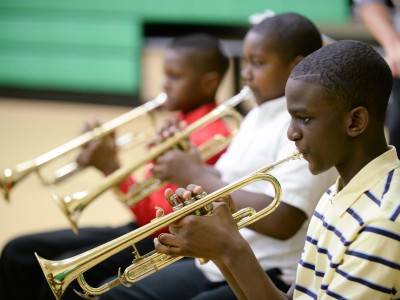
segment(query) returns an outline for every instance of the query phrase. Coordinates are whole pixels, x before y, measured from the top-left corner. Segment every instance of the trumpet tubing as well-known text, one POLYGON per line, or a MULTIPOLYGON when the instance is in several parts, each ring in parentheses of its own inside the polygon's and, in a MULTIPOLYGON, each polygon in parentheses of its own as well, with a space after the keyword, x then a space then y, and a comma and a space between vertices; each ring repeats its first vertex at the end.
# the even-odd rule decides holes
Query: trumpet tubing
POLYGON ((121 283, 125 284, 134 282, 163 267, 180 258, 161 255, 160 253, 152 252, 142 257, 134 250, 135 258, 132 264, 116 279, 98 288, 91 287, 85 282, 83 273, 91 268, 122 250, 135 244, 141 240, 187 215, 195 213, 202 210, 209 211, 212 203, 253 182, 263 180, 270 182, 273 186, 275 190, 275 198, 268 206, 257 212, 251 208, 241 210, 233 215, 238 225, 238 229, 244 227, 264 217, 274 211, 279 205, 281 198, 281 189, 278 179, 267 173, 282 164, 289 161, 301 158, 301 154, 297 152, 285 158, 271 164, 243 178, 199 199, 194 199, 185 205, 180 206, 171 213, 155 219, 150 223, 120 237, 102 245, 78 255, 61 261, 52 261, 42 258, 35 253, 47 281, 56 298, 60 300, 68 285, 77 278, 84 292, 83 296, 98 295, 121 283))
MULTIPOLYGON (((89 190, 75 193, 74 194, 62 197, 53 193, 52 196, 54 200, 60 207, 69 221, 74 232, 78 231, 77 221, 82 211, 91 203, 101 195, 112 188, 116 186, 136 170, 148 163, 148 162, 153 161, 162 154, 171 149, 175 148, 189 138, 190 134, 196 130, 218 119, 225 117, 231 117, 239 124, 243 117, 233 107, 239 103, 251 97, 251 92, 248 87, 244 87, 241 92, 218 106, 209 113, 196 121, 158 145, 148 151, 147 155, 137 158, 128 164, 112 173, 96 186, 89 190)), ((134 192, 135 196, 130 197, 129 193, 124 199, 128 204, 132 204, 143 199, 143 195, 138 194, 134 192)), ((159 182, 146 191, 153 191, 154 187, 158 187, 163 184, 159 182)), ((152 184, 149 183, 142 186, 147 188, 152 184)), ((216 146, 213 150, 219 150, 216 146)), ((212 152, 213 155, 218 152, 212 152)))
MULTIPOLYGON (((140 183, 138 183, 125 195, 121 196, 123 202, 129 206, 133 205, 139 202, 149 195, 154 191, 162 187, 166 183, 158 179, 153 176, 151 176, 140 183)), ((205 161, 209 159, 216 154, 220 152, 227 147, 234 136, 235 132, 232 132, 230 136, 226 137, 222 135, 218 134, 214 136, 211 140, 199 146, 199 150, 202 160, 205 161)), ((237 118, 237 129, 239 126, 239 118, 237 118)))
MULTIPOLYGON (((54 177, 51 181, 47 181, 43 178, 41 178, 42 183, 46 185, 55 185, 61 182, 82 170, 84 167, 79 165, 75 160, 57 169, 54 173, 54 177)), ((115 141, 115 143, 118 149, 124 149, 130 147, 128 146, 137 145, 147 140, 143 137, 147 135, 144 133, 133 135, 135 134, 128 133, 118 137, 115 141)))
POLYGON ((146 115, 149 112, 162 105, 166 102, 167 98, 166 93, 160 93, 155 99, 151 100, 140 106, 131 110, 128 112, 87 132, 52 150, 36 158, 18 164, 14 167, 4 169, 0 174, 0 192, 5 200, 9 201, 10 193, 13 187, 31 173, 36 172, 43 185, 51 185, 57 183, 60 179, 46 180, 40 173, 40 168, 54 160, 66 154, 87 144, 95 139, 103 137, 109 134, 117 128, 127 123, 140 116, 146 115))

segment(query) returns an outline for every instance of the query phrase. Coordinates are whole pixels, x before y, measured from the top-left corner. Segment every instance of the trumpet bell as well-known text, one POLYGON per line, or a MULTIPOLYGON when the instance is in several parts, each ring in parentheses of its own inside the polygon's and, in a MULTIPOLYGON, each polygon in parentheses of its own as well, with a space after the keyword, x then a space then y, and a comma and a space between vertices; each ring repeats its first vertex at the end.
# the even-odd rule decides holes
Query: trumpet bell
POLYGON ((2 196, 5 200, 9 202, 10 198, 10 193, 14 186, 31 172, 35 171, 35 167, 32 164, 28 163, 23 163, 16 165, 15 168, 8 168, 4 169, 0 175, 0 192, 2 196))
POLYGON ((67 196, 63 198, 59 197, 57 194, 52 192, 51 195, 54 201, 68 221, 74 233, 78 235, 78 227, 77 223, 82 211, 85 206, 84 202, 79 199, 86 196, 85 192, 80 194, 81 197, 73 196, 67 196))
MULTIPOLYGON (((5 199, 8 203, 9 202, 10 192, 11 187, 12 189, 12 184, 7 181, 6 180, 5 176, 2 176, 0 179, 0 194, 4 200, 5 199)), ((8 169, 4 171, 4 173, 7 172, 8 169)))
POLYGON ((69 276, 70 270, 64 265, 66 264, 61 264, 56 261, 47 260, 41 257, 36 253, 34 253, 45 276, 47 282, 56 299, 60 300, 69 284, 73 281, 73 277, 69 276), (54 274, 58 274, 55 277, 54 274))

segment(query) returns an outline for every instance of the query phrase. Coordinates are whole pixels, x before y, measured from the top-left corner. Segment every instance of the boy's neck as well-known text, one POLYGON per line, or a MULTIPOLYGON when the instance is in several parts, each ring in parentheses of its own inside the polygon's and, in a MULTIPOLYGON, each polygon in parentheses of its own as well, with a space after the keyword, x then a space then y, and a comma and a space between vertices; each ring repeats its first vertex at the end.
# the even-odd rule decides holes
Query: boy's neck
POLYGON ((358 144, 358 147, 352 147, 347 150, 350 154, 347 158, 347 163, 335 167, 339 173, 344 186, 346 186, 357 173, 373 160, 389 150, 386 140, 383 135, 383 138, 377 139, 371 143, 362 143, 358 144))
POLYGON ((283 97, 285 97, 284 93, 283 95, 279 96, 275 97, 277 98, 268 99, 256 100, 256 104, 259 106, 268 102, 274 101, 283 97))

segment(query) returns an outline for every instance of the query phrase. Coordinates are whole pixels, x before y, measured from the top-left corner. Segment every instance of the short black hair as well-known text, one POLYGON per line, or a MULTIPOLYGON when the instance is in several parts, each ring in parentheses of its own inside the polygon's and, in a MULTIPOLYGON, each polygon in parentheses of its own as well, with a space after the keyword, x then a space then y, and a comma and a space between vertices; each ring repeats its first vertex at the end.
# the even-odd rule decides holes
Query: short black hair
POLYGON ((316 26, 307 18, 296 13, 284 13, 268 17, 259 23, 253 26, 249 31, 258 33, 265 37, 268 42, 268 47, 280 54, 285 61, 289 62, 300 55, 304 57, 322 47, 322 41, 321 34, 316 26))
POLYGON ((293 69, 289 78, 295 80, 300 80, 325 87, 330 92, 334 93, 335 104, 345 109, 352 109, 358 106, 364 106, 374 118, 379 121, 384 121, 393 80, 392 74, 388 65, 381 55, 370 46, 362 42, 351 40, 342 40, 323 47, 305 58, 293 69))
POLYGON ((169 49, 186 49, 195 51, 193 59, 197 59, 200 65, 206 72, 210 72, 214 71, 219 73, 222 77, 228 69, 229 65, 229 60, 224 52, 221 44, 219 40, 215 37, 209 34, 205 33, 194 33, 186 35, 179 36, 174 38, 167 47, 169 49))

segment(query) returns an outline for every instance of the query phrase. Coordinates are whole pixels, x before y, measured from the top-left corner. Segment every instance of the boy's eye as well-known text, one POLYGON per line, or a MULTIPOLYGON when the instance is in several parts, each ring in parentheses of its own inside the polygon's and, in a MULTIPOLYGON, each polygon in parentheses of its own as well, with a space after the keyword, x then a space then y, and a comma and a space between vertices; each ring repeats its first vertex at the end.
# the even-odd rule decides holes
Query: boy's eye
POLYGON ((252 66, 257 68, 262 66, 264 64, 262 62, 257 60, 253 60, 252 62, 251 60, 251 64, 252 66))
POLYGON ((302 123, 306 124, 309 123, 310 119, 311 118, 305 117, 300 117, 300 118, 302 122, 302 123))
POLYGON ((166 76, 171 80, 178 80, 182 77, 178 74, 171 73, 166 76))

